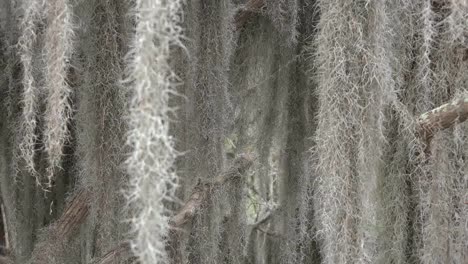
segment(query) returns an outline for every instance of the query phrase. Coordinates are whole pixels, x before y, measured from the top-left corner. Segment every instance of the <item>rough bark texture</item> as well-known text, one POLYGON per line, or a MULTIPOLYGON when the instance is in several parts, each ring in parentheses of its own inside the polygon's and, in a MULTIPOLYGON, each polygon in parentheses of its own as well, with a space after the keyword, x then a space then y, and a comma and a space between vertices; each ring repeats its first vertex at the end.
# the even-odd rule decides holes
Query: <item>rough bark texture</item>
POLYGON ((425 113, 420 116, 418 122, 419 129, 421 134, 426 140, 430 140, 438 131, 446 129, 452 127, 456 123, 461 123, 465 121, 468 117, 468 98, 463 98, 443 105, 425 113))

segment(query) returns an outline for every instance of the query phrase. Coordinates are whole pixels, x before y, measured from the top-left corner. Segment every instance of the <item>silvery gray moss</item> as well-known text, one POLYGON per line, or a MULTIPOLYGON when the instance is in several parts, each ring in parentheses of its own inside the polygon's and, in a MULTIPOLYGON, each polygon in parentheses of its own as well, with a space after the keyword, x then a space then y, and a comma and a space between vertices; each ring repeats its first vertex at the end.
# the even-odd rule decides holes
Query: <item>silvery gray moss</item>
POLYGON ((245 264, 264 263, 466 263, 468 259, 468 147, 465 122, 436 133, 429 141, 418 135, 419 115, 456 99, 466 100, 468 79, 468 4, 459 0, 436 1, 432 0, 129 0, 0 0, 0 189, 11 263, 104 263, 102 257, 128 241, 130 251, 125 254, 116 254, 111 263, 211 263, 245 264), (171 216, 185 204, 197 184, 214 180, 243 152, 258 158, 241 180, 230 181, 209 192, 204 204, 189 224, 175 229, 170 222, 171 216), (87 193, 87 215, 67 238, 55 228, 75 193, 87 193))

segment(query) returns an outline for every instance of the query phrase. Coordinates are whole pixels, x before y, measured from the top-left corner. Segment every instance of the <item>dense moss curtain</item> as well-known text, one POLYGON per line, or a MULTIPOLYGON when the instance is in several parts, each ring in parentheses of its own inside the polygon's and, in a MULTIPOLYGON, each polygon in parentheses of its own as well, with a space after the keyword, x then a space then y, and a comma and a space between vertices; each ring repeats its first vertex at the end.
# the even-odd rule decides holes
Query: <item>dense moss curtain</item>
POLYGON ((466 119, 468 48, 468 4, 458 0, 175 0, 86 0, 0 0, 0 192, 8 241, 5 263, 267 263, 468 263, 468 195, 466 119), (452 110, 452 121, 433 125, 430 135, 421 132, 421 123, 433 120, 423 113, 452 102, 431 114, 452 110), (183 221, 173 220, 182 211, 183 221), (241 162, 248 157, 250 169, 241 162))

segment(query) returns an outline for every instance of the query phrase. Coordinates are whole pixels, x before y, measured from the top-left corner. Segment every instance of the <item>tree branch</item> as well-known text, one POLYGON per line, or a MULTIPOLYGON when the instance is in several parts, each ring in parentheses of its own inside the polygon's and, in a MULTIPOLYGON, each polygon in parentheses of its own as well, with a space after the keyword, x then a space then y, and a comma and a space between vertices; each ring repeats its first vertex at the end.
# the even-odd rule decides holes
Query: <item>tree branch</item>
POLYGON ((125 242, 126 243, 121 243, 120 245, 113 249, 97 260, 92 262, 92 264, 111 264, 115 263, 117 258, 125 258, 128 260, 132 258, 131 249, 129 244, 125 242))
POLYGON ((430 142, 430 141, 436 132, 449 128, 453 125, 458 122, 460 123, 465 121, 468 117, 468 97, 461 99, 443 105, 425 113, 420 116, 418 121, 419 125, 419 132, 422 137, 426 142, 430 142))
POLYGON ((253 163, 253 158, 248 155, 244 154, 239 156, 230 168, 212 181, 204 183, 200 182, 195 186, 189 199, 179 211, 179 212, 172 217, 170 221, 170 225, 174 228, 181 227, 192 219, 200 209, 210 192, 218 188, 228 182, 237 179, 241 178, 243 175, 253 163))
POLYGON ((68 239, 73 233, 84 221, 87 217, 89 212, 89 204, 90 196, 88 192, 84 190, 79 190, 72 199, 62 215, 56 222, 55 229, 58 234, 61 234, 64 239, 68 239))
POLYGON ((51 255, 65 250, 64 246, 68 244, 70 239, 87 217, 89 213, 89 202, 90 196, 88 192, 84 190, 80 190, 76 192, 59 219, 47 227, 47 236, 45 236, 44 240, 40 240, 36 243, 31 256, 31 263, 42 264, 50 263, 51 255))
MULTIPOLYGON (((189 222, 198 213, 209 194, 227 183, 241 178, 253 163, 254 159, 253 156, 246 154, 241 154, 233 163, 231 167, 213 180, 205 183, 200 182, 195 186, 189 199, 175 215, 171 219, 169 223, 173 229, 171 232, 175 232, 176 228, 178 228, 189 222)), ((95 264, 106 264, 115 263, 115 259, 118 257, 131 259, 133 257, 128 243, 123 243, 111 250, 101 258, 92 263, 95 264)))

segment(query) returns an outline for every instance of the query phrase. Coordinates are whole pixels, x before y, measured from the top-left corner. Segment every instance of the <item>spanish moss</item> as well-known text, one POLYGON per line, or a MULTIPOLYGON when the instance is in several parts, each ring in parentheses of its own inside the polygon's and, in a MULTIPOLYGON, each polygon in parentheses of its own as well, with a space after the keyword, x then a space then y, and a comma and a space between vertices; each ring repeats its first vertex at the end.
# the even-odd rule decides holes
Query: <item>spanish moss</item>
POLYGON ((364 263, 395 264, 467 263, 468 259, 468 181, 467 175, 468 63, 468 6, 465 1, 405 0, 193 0, 189 1, 125 0, 0 0, 0 263, 23 264, 189 263, 236 264, 364 263))

